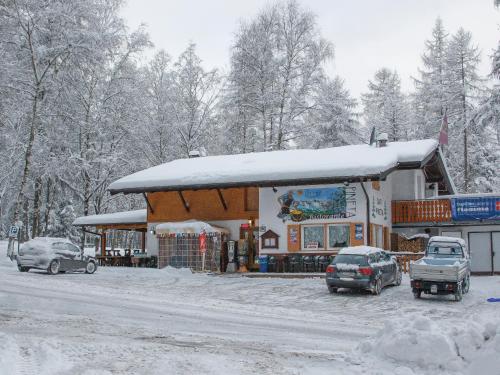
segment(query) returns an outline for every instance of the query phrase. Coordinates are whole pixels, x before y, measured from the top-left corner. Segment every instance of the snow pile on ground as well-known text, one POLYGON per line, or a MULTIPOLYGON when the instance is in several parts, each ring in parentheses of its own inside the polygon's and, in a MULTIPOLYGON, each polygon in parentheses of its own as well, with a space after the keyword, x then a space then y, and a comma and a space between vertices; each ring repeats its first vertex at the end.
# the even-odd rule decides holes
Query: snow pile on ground
POLYGON ((18 365, 20 362, 19 350, 17 345, 15 341, 10 337, 4 333, 0 332, 0 374, 18 374, 18 365))
POLYGON ((188 277, 193 275, 193 273, 190 268, 176 268, 169 266, 168 266, 159 270, 164 276, 179 277, 188 277))
POLYGON ((383 360, 388 360, 400 366, 407 366, 408 370, 416 367, 432 372, 440 372, 447 371, 468 374, 498 374, 500 367, 500 316, 484 324, 473 320, 459 320, 455 322, 434 320, 421 316, 414 318, 406 316, 388 321, 377 336, 361 343, 356 350, 364 356, 371 355, 383 360))

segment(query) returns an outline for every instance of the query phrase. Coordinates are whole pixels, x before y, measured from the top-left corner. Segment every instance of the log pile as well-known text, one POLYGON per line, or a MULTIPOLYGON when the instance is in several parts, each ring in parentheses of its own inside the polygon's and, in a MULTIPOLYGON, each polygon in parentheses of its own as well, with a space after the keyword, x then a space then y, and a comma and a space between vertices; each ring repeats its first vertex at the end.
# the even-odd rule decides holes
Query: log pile
POLYGON ((424 251, 428 241, 428 236, 414 236, 407 238, 403 236, 396 233, 393 233, 391 238, 392 250, 402 252, 411 252, 415 253, 424 251))

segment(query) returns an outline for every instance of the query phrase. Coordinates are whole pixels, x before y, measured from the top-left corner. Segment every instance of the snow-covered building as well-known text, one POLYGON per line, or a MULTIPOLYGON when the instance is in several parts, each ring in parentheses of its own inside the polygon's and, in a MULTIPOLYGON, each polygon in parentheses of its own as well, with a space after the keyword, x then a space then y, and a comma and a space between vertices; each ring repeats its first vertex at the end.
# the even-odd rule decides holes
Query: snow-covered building
POLYGON ((154 229, 161 223, 200 220, 228 231, 227 239, 247 241, 251 265, 258 254, 331 254, 348 245, 369 244, 389 249, 395 201, 414 201, 456 193, 438 144, 432 139, 405 142, 379 143, 375 145, 356 145, 322 149, 292 150, 180 159, 150 168, 122 178, 111 184, 108 189, 112 193, 143 193, 147 203, 147 220, 148 230, 146 245, 149 253, 159 253, 159 237, 154 229))

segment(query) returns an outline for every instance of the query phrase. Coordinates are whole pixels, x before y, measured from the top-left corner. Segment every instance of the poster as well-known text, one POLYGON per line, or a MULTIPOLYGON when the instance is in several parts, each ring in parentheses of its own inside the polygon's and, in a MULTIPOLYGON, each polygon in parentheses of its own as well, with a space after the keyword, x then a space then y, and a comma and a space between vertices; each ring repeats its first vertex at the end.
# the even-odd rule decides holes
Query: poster
POLYGON ((304 189, 290 190, 277 198, 280 205, 280 210, 277 216, 284 220, 290 220, 296 222, 300 222, 308 220, 349 218, 356 215, 356 187, 335 187, 333 188, 304 189))
POLYGON ((355 239, 358 240, 363 240, 363 224, 355 224, 355 239))
POLYGON ((451 200, 452 206, 452 219, 457 221, 476 220, 500 220, 500 197, 483 196, 483 197, 454 198, 451 200))

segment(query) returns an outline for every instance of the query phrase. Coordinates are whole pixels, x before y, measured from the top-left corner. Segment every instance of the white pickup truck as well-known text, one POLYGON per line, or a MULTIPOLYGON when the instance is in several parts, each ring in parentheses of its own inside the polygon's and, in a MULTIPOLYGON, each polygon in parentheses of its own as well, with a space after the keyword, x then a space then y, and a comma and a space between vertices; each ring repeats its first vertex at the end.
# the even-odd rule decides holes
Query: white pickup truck
POLYGON ((410 274, 412 290, 415 298, 420 298, 422 293, 440 295, 453 294, 456 301, 461 301, 463 293, 468 293, 470 282, 470 261, 465 241, 459 238, 436 236, 430 239, 423 258, 410 264, 410 274))

